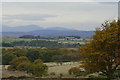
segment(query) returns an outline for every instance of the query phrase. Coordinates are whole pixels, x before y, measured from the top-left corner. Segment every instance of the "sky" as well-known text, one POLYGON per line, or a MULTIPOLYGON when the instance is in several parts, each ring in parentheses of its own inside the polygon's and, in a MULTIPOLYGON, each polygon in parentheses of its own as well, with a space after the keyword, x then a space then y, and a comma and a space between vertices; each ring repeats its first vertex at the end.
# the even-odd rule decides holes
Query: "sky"
POLYGON ((37 25, 44 28, 53 27, 61 27, 73 29, 80 30, 95 30, 96 27, 101 27, 99 26, 107 20, 112 20, 117 19, 118 15, 118 3, 116 2, 3 2, 2 5, 2 24, 5 25, 12 27, 20 26, 31 25, 37 25))
POLYGON ((0 0, 3 2, 119 2, 119 0, 0 0))

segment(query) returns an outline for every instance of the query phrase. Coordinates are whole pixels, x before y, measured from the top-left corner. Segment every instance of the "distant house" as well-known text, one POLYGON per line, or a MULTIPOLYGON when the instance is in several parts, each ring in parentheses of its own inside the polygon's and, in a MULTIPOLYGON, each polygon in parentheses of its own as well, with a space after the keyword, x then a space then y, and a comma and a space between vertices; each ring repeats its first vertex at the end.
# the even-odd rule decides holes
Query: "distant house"
POLYGON ((71 40, 80 39, 80 37, 78 36, 66 36, 65 39, 67 40, 71 40))
POLYGON ((59 37, 59 40, 63 41, 66 40, 77 40, 80 41, 78 40, 85 41, 83 40, 90 41, 92 40, 92 38, 82 38, 79 36, 67 36, 63 37, 59 37))

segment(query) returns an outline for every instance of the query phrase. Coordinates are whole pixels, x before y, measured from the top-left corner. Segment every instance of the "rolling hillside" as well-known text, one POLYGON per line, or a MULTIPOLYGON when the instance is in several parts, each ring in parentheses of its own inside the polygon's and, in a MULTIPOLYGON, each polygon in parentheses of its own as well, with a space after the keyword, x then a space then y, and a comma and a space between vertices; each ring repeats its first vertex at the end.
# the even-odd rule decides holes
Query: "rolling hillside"
POLYGON ((94 31, 82 31, 71 29, 64 28, 60 27, 54 27, 46 28, 42 28, 38 26, 34 25, 28 25, 28 26, 10 27, 3 26, 2 33, 4 38, 5 37, 18 37, 22 35, 38 35, 48 37, 52 37, 67 36, 78 35, 82 37, 82 38, 91 37, 94 33, 94 31))

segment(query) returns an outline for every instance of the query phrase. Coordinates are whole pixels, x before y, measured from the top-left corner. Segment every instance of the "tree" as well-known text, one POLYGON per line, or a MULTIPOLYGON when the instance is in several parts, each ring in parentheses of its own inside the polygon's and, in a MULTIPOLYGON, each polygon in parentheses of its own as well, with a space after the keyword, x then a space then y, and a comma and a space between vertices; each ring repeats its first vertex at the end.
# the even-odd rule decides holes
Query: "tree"
POLYGON ((6 65, 10 64, 10 61, 16 57, 13 53, 4 53, 2 56, 2 64, 6 65))
POLYGON ((43 64, 42 60, 38 59, 36 59, 32 64, 29 69, 29 73, 30 72, 34 75, 38 77, 40 77, 44 75, 47 75, 48 67, 44 64, 43 64))
POLYGON ((22 57, 17 57, 13 59, 10 63, 11 65, 9 69, 13 70, 17 70, 17 66, 24 62, 29 62, 28 58, 24 56, 20 56, 22 57))
POLYGON ((108 21, 104 23, 106 24, 102 24, 101 28, 98 28, 96 31, 94 37, 93 35, 93 40, 89 43, 82 47, 81 48, 81 52, 84 56, 84 58, 82 59, 82 63, 83 62, 81 67, 84 67, 86 71, 91 72, 101 72, 107 76, 109 78, 113 78, 114 76, 115 71, 119 68, 120 64, 120 21, 116 21, 108 22, 108 21))
POLYGON ((33 35, 22 35, 24 36, 20 36, 19 38, 30 39, 34 39, 36 37, 33 35))
POLYGON ((27 58, 28 56, 29 60, 33 62, 35 60, 40 58, 40 52, 38 50, 32 49, 33 50, 29 50, 28 54, 27 52, 27 58))
POLYGON ((79 67, 73 67, 71 68, 70 68, 68 72, 69 72, 70 75, 76 75, 76 76, 81 73, 79 72, 81 71, 79 67))
POLYGON ((30 62, 27 57, 23 56, 19 57, 18 57, 12 60, 11 63, 11 64, 8 68, 8 70, 15 70, 24 71, 28 73, 31 73, 35 76, 40 77, 46 75, 47 75, 48 68, 43 62, 41 59, 37 59, 33 62, 30 62))
POLYGON ((22 56, 26 56, 28 51, 28 50, 24 48, 20 49, 22 48, 16 48, 15 51, 11 52, 18 57, 22 56))
POLYGON ((5 47, 12 47, 14 46, 10 43, 8 43, 2 42, 2 46, 5 47))
POLYGON ((23 62, 17 65, 16 69, 20 71, 24 71, 29 72, 29 67, 31 66, 31 62, 25 62, 27 61, 23 62))

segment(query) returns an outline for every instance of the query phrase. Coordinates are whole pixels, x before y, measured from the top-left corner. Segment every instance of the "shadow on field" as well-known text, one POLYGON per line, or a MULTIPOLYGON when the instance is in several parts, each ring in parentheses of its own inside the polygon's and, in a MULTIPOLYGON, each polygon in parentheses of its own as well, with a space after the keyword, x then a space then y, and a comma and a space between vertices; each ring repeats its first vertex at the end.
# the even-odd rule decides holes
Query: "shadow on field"
POLYGON ((4 78, 0 80, 120 80, 120 79, 115 79, 101 78, 28 78, 22 77, 18 78, 12 77, 8 77, 10 78, 4 78))

